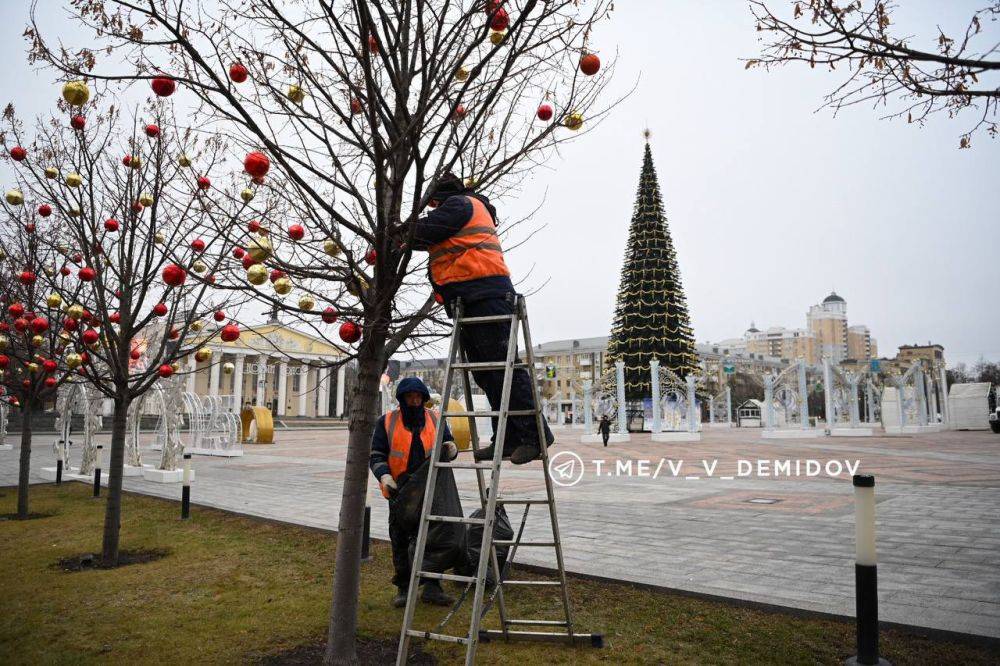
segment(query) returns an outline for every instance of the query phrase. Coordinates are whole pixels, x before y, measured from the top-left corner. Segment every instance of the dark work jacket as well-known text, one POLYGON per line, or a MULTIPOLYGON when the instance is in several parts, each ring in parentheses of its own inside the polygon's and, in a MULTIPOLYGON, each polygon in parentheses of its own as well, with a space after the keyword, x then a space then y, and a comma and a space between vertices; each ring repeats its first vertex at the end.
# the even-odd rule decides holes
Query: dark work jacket
MULTIPOLYGON (((496 210, 486 197, 471 191, 466 191, 460 194, 450 196, 436 208, 416 222, 412 247, 416 250, 427 251, 431 245, 445 241, 464 227, 473 217, 473 207, 466 197, 475 197, 483 203, 496 223, 496 210)), ((434 290, 444 298, 449 315, 451 314, 451 303, 457 298, 462 298, 465 303, 492 298, 502 298, 515 291, 509 276, 494 276, 436 286, 430 276, 430 268, 428 264, 428 275, 434 290)))
POLYGON ((602 434, 609 434, 611 425, 610 420, 601 419, 598 423, 598 431, 602 434))
MULTIPOLYGON (((390 473, 388 462, 390 447, 386 425, 386 419, 384 415, 377 420, 373 435, 369 465, 372 473, 376 479, 380 479, 382 475, 390 473)), ((421 464, 425 458, 422 441, 421 443, 419 431, 412 433, 410 452, 406 475, 413 473, 421 464)), ((453 441, 453 437, 445 419, 439 417, 439 427, 444 426, 444 441, 453 441)), ((396 428, 405 428, 401 418, 396 428)), ((405 478, 396 480, 400 482, 405 482, 405 478)))

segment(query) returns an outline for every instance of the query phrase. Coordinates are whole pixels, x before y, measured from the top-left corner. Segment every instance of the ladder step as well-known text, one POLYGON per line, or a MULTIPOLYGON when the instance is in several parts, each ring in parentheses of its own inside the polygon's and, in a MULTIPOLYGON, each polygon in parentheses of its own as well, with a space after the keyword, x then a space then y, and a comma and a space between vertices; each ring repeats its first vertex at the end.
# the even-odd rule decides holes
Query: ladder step
POLYGON ((507 499, 498 497, 496 501, 497 504, 520 505, 525 505, 529 504, 532 505, 549 504, 549 500, 545 499, 507 499))
POLYGON ((545 626, 568 626, 567 621, 549 620, 541 620, 519 619, 511 619, 506 621, 506 625, 522 625, 545 626))
MULTIPOLYGON (((449 366, 451 370, 503 370, 507 368, 507 361, 494 361, 490 362, 463 362, 453 363, 449 366)), ((511 364, 513 368, 517 368, 526 369, 530 367, 530 364, 523 362, 515 362, 511 364)))
POLYGON ((468 576, 453 574, 438 573, 423 571, 418 571, 417 576, 424 578, 451 581, 455 582, 470 583, 474 582, 477 580, 475 576, 468 576))
POLYGON ((514 585, 537 586, 560 586, 563 584, 559 581, 550 581, 528 580, 504 580, 502 585, 514 585))
POLYGON ((512 546, 516 544, 519 547, 555 547, 556 543, 553 541, 524 541, 518 542, 514 540, 494 540, 493 543, 496 546, 512 546))
MULTIPOLYGON (((485 411, 468 411, 446 412, 442 413, 442 416, 449 417, 499 417, 501 412, 498 410, 487 410, 485 411)), ((508 410, 508 416, 533 416, 537 414, 536 410, 508 410)))
POLYGON ((470 640, 466 637, 462 637, 423 631, 409 629, 405 632, 408 636, 433 640, 456 643, 467 645, 470 640))
POLYGON ((487 470, 493 468, 493 462, 437 462, 434 467, 442 468, 463 469, 482 469, 487 470))
POLYGON ((429 521, 443 522, 458 523, 474 525, 485 525, 485 519, 481 518, 460 517, 435 515, 427 515, 426 518, 429 521))
POLYGON ((477 324, 503 322, 509 322, 516 318, 517 315, 497 315, 473 317, 463 317, 458 320, 458 323, 465 324, 477 324))

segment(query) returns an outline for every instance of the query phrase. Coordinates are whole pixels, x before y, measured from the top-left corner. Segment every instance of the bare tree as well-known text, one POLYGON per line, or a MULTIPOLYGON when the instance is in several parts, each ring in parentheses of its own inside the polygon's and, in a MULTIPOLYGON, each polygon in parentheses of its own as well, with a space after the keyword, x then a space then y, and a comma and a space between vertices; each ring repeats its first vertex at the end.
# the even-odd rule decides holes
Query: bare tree
MULTIPOLYGON (((487 194, 508 192, 582 127, 592 128, 610 107, 595 108, 611 67, 594 77, 600 61, 588 44, 595 24, 611 12, 609 0, 481 0, 459 3, 448 0, 408 0, 374 4, 357 0, 312 0, 291 5, 274 1, 191 3, 171 1, 76 1, 78 20, 93 31, 96 42, 75 51, 51 48, 34 23, 27 31, 32 57, 73 75, 112 81, 170 79, 194 102, 203 130, 223 134, 235 146, 265 154, 278 167, 270 188, 278 183, 300 229, 291 230, 289 220, 273 221, 263 242, 257 225, 246 239, 254 259, 296 281, 300 289, 329 304, 326 320, 342 315, 339 344, 358 360, 358 379, 350 403, 350 432, 340 516, 326 662, 354 663, 362 530, 371 436, 377 414, 379 378, 392 354, 405 343, 431 333, 426 320, 439 310, 417 273, 424 264, 409 252, 412 224, 425 208, 440 175, 455 170, 487 194)), ((321 315, 274 298, 284 309, 314 323, 321 315)), ((261 270, 250 265, 247 278, 259 283, 261 270)))
MULTIPOLYGON (((219 240, 206 231, 219 226, 236 214, 213 194, 207 176, 194 176, 195 165, 207 173, 225 146, 217 142, 196 143, 185 130, 177 129, 165 104, 152 104, 127 125, 112 106, 101 111, 81 81, 67 83, 60 106, 66 115, 37 123, 28 157, 13 170, 26 201, 50 208, 53 222, 39 241, 61 257, 62 265, 51 276, 39 275, 67 311, 59 336, 71 342, 63 361, 114 403, 107 500, 102 551, 102 564, 114 567, 118 562, 122 483, 127 413, 131 403, 158 380, 181 371, 180 361, 204 345, 204 318, 221 303, 220 291, 215 289, 216 273, 227 259, 219 240)), ((8 108, 7 136, 21 145, 28 145, 12 109, 8 108)))
POLYGON ((750 8, 764 41, 761 56, 746 61, 746 68, 763 67, 768 70, 777 65, 800 62, 810 66, 846 72, 847 79, 826 96, 824 105, 837 112, 846 107, 863 104, 887 108, 885 118, 906 118, 908 122, 923 124, 932 114, 943 112, 951 119, 966 111, 974 111, 978 117, 977 123, 960 136, 960 148, 970 148, 972 135, 981 129, 994 139, 998 132, 998 105, 1000 101, 1000 40, 996 25, 1000 15, 1000 1, 995 0, 987 7, 975 12, 961 35, 950 38, 939 26, 933 49, 918 48, 914 37, 892 34, 894 4, 879 1, 866 3, 860 1, 804 0, 792 3, 791 18, 784 18, 773 12, 763 0, 750 0, 750 8))

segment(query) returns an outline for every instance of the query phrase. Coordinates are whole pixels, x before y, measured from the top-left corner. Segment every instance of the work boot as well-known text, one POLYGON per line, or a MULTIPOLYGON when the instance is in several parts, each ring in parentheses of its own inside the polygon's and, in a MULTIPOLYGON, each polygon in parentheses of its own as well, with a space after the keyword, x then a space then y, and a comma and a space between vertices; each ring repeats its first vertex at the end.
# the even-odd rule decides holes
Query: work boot
MULTIPOLYGON (((486 447, 479 449, 474 452, 474 458, 476 462, 492 461, 494 457, 494 443, 486 447)), ((507 459, 511 456, 505 451, 503 455, 503 459, 507 459)))
POLYGON ((397 588, 397 593, 394 597, 392 601, 392 606, 395 608, 402 608, 406 606, 408 595, 408 589, 399 587, 401 588, 397 588))
POLYGON ((517 447, 510 456, 510 461, 516 465, 520 465, 528 463, 538 458, 540 453, 539 449, 536 445, 524 444, 517 447))
POLYGON ((453 597, 444 592, 439 583, 435 582, 430 582, 423 585, 420 599, 425 603, 442 606, 447 606, 452 605, 455 601, 453 597))

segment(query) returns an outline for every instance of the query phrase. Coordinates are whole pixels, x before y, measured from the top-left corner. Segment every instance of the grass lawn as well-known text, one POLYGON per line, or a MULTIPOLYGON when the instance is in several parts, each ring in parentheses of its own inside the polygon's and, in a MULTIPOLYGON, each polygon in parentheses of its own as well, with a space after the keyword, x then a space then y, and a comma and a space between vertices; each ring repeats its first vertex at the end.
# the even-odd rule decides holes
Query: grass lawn
MULTIPOLYGON (((26 522, 0 520, 0 664, 81 663, 247 663, 295 646, 322 641, 328 613, 335 537, 327 533, 266 522, 193 506, 191 520, 181 522, 178 503, 127 494, 123 510, 123 549, 170 549, 165 559, 113 569, 66 573, 53 565, 61 558, 99 550, 105 501, 90 498, 91 487, 70 482, 62 486, 39 486, 32 488, 32 510, 55 515, 26 522)), ((836 664, 853 653, 853 629, 850 623, 796 617, 635 588, 629 585, 572 580, 571 591, 579 629, 604 632, 607 647, 600 649, 519 643, 480 645, 480 663, 739 663, 836 664)), ((373 561, 364 565, 360 614, 361 633, 372 639, 397 639, 402 611, 391 608, 391 565, 388 544, 375 543, 373 561)), ((882 635, 882 654, 896 665, 938 663, 986 664, 1000 661, 1000 649, 938 641, 889 630, 882 635)), ((508 604, 514 617, 554 616, 557 592, 540 588, 508 592, 508 604)), ((423 648, 444 663, 456 661, 464 653, 459 646, 431 642, 423 648)), ((432 629, 443 609, 421 607, 419 627, 432 629)), ((7 487, 0 490, 0 514, 14 511, 17 493, 7 487)), ((463 633, 459 627, 449 625, 450 633, 463 633)), ((451 620, 461 625, 465 616, 451 620)))

